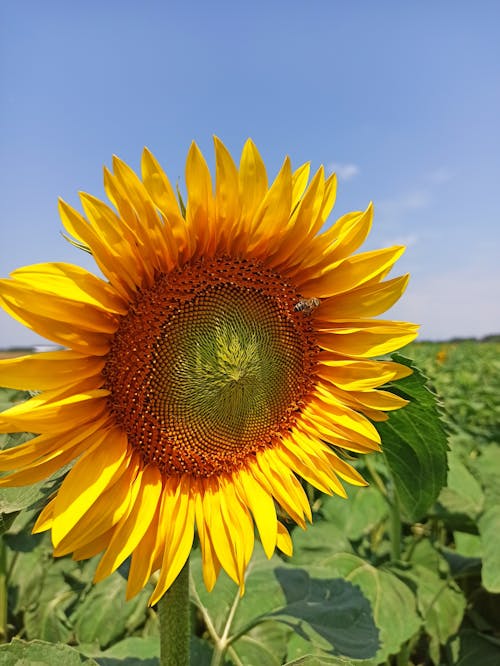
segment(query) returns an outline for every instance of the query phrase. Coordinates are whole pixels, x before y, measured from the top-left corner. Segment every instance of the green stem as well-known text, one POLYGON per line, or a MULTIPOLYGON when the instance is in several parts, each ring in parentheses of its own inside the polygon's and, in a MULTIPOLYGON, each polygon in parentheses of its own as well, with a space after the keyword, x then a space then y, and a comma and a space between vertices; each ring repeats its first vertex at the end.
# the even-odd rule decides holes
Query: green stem
POLYGON ((395 490, 393 490, 392 499, 390 506, 391 551, 391 557, 392 561, 401 560, 401 544, 402 526, 399 501, 395 490))
POLYGON ((402 526, 399 500, 393 483, 392 486, 392 493, 388 493, 384 483, 368 456, 366 461, 367 468, 375 484, 388 504, 390 520, 391 561, 401 560, 401 544, 402 526))
POLYGON ((214 650, 211 662, 211 666, 221 666, 224 660, 224 656, 228 646, 231 642, 229 634, 234 617, 241 598, 239 591, 236 594, 225 625, 223 633, 219 640, 215 643, 214 650))
POLYGON ((367 456, 364 462, 376 486, 386 501, 390 502, 385 484, 380 476, 377 471, 369 456, 367 456))
POLYGON ((7 614, 8 610, 7 599, 7 564, 6 549, 3 537, 0 534, 0 643, 7 642, 7 614))
POLYGON ((160 666, 189 666, 190 662, 190 612, 189 589, 189 558, 178 576, 170 588, 158 602, 158 611, 160 626, 160 666))

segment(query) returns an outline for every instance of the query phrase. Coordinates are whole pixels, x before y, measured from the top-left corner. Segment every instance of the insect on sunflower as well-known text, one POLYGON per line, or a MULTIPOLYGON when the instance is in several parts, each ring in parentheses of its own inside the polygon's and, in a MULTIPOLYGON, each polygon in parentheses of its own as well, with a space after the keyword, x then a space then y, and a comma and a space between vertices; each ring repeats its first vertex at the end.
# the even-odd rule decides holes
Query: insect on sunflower
POLYGON ((409 276, 383 280, 405 248, 397 247, 353 254, 365 240, 372 222, 372 207, 345 215, 324 232, 320 232, 335 202, 336 180, 320 168, 310 181, 308 164, 292 171, 288 157, 270 187, 262 159, 250 139, 243 148, 239 169, 222 143, 215 138, 216 174, 214 191, 206 162, 194 143, 189 150, 186 167, 187 209, 180 204, 165 173, 148 150, 143 153, 141 179, 117 157, 104 179, 106 192, 114 208, 87 194, 80 195, 85 217, 61 200, 62 224, 75 243, 89 249, 104 277, 66 263, 44 263, 18 269, 0 283, 0 298, 7 313, 65 349, 0 362, 0 385, 40 391, 33 398, 0 414, 0 432, 39 432, 31 441, 0 453, 1 487, 35 483, 75 460, 58 491, 39 516, 34 531, 51 530, 55 554, 82 559, 102 553, 95 580, 106 577, 131 555, 127 592, 129 598, 143 588, 153 571, 160 570, 150 602, 155 603, 176 579, 191 550, 196 527, 201 547, 205 584, 211 590, 222 567, 243 590, 245 572, 254 548, 254 522, 267 557, 277 548, 291 555, 292 543, 286 527, 277 519, 276 504, 302 528, 312 513, 298 476, 326 493, 346 494, 340 480, 364 486, 362 476, 338 454, 339 449, 363 453, 380 450, 380 438, 372 422, 387 418, 386 411, 402 407, 406 401, 378 387, 410 371, 394 362, 369 360, 410 342, 416 335, 415 324, 373 319, 392 306, 404 290, 409 276))

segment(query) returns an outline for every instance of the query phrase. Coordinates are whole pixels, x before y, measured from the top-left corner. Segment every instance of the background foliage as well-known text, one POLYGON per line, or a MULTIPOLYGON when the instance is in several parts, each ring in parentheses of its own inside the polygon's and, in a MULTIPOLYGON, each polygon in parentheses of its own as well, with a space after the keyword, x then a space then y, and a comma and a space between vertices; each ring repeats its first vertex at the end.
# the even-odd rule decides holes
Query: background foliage
MULTIPOLYGON (((192 552, 192 615, 193 619, 192 664, 202 666, 217 662, 236 666, 329 665, 423 665, 494 666, 500 663, 500 487, 497 480, 500 463, 500 342, 417 343, 404 350, 431 380, 429 385, 420 371, 388 387, 412 402, 379 426, 384 444, 384 454, 365 457, 355 464, 371 483, 368 489, 349 488, 349 500, 324 496, 307 487, 314 511, 314 525, 304 532, 298 528, 293 530, 294 557, 287 560, 274 556, 269 562, 258 548, 249 571, 245 597, 240 598, 235 585, 223 574, 210 595, 202 584, 199 550, 192 552)), ((77 563, 68 558, 53 559, 48 536, 29 534, 34 517, 61 479, 53 478, 47 483, 27 488, 0 490, 0 632, 5 643, 0 648, 0 665, 26 664, 127 666, 152 666, 158 663, 158 622, 155 610, 146 606, 151 587, 129 602, 124 601, 126 566, 97 586, 91 583, 97 559, 77 563)), ((4 388, 0 393, 0 410, 27 396, 4 388)), ((0 436, 0 446, 13 446, 30 435, 0 436)))

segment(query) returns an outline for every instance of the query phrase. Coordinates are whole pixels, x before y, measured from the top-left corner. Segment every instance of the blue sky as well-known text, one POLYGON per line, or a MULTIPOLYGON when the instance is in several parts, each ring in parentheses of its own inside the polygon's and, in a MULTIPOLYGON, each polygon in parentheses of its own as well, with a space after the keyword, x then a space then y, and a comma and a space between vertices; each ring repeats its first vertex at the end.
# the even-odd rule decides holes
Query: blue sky
MULTIPOLYGON (((103 197, 102 169, 114 152, 137 169, 144 144, 152 150, 173 180, 183 181, 185 155, 193 138, 213 164, 212 134, 218 134, 237 159, 246 137, 254 138, 273 176, 287 153, 296 166, 305 161, 338 169, 339 193, 332 220, 347 211, 363 209, 373 199, 376 223, 365 249, 400 243, 409 245, 397 272, 412 272, 410 288, 389 316, 421 323, 424 340, 500 332, 500 225, 497 196, 500 186, 500 4, 494 0, 474 4, 458 0, 416 1, 255 0, 250 2, 88 0, 81 3, 22 1, 3 3, 0 12, 0 141, 2 156, 0 167, 0 275, 5 276, 18 266, 44 261, 66 261, 92 268, 92 261, 62 240, 57 209, 58 195, 76 205, 79 189, 103 197)), ((0 312, 0 347, 35 343, 41 339, 0 312)))

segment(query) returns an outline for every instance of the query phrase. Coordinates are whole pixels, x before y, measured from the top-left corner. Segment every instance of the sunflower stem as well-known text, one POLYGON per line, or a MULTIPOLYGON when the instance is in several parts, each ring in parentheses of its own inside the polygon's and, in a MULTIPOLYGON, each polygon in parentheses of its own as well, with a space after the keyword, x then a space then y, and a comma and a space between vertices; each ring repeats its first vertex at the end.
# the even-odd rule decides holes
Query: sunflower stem
POLYGON ((158 602, 158 611, 160 627, 160 666, 189 666, 190 662, 190 611, 189 588, 189 558, 178 576, 170 588, 158 602))
POLYGON ((5 542, 2 535, 0 535, 0 643, 4 643, 7 642, 7 615, 8 611, 7 598, 7 562, 5 542))

